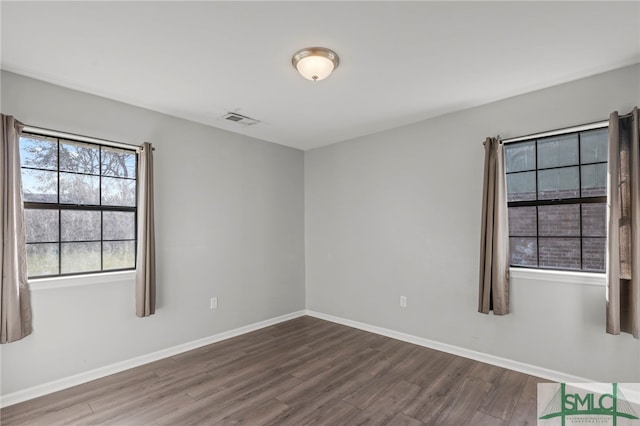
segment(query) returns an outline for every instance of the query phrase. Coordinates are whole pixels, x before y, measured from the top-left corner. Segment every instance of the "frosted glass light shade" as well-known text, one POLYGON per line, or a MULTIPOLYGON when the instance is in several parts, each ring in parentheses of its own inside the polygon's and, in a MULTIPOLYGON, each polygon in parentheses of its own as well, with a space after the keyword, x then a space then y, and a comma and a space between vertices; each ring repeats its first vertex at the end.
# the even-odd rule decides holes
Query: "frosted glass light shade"
POLYGON ((307 79, 317 81, 328 77, 334 68, 333 62, 324 57, 316 56, 308 56, 299 61, 296 67, 302 76, 307 79))
POLYGON ((326 48, 315 47, 300 50, 293 55, 292 62, 293 65, 303 77, 309 80, 316 81, 322 80, 330 75, 333 70, 337 67, 339 60, 336 53, 326 48))

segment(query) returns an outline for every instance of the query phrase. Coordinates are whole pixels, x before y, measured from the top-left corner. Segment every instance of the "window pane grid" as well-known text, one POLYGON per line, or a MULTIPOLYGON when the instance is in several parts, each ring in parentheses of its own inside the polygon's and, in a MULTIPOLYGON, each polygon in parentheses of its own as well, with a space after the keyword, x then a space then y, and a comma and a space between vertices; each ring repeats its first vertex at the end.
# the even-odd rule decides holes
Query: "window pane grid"
POLYGON ((136 246, 135 230, 137 225, 135 200, 136 188, 137 155, 134 150, 116 149, 98 144, 41 136, 34 134, 22 134, 20 140, 23 177, 25 192, 25 223, 27 230, 27 261, 30 278, 83 274, 106 271, 129 270, 135 268, 136 246), (104 177, 111 183, 108 200, 104 199, 104 177), (105 213, 109 214, 110 236, 105 233, 105 213), (109 158, 109 164, 102 164, 105 158, 109 158), (52 175, 32 174, 46 172, 52 175))
POLYGON ((511 265, 532 268, 592 271, 601 272, 605 270, 606 218, 606 162, 607 129, 571 133, 560 137, 533 139, 511 143, 505 146, 505 163, 508 199, 511 265))

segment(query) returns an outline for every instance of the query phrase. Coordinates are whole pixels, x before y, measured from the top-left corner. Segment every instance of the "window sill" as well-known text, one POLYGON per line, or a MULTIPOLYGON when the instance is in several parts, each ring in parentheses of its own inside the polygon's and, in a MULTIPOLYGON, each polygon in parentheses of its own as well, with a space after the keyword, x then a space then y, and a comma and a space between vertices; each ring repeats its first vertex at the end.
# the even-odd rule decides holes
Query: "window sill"
POLYGON ((601 273, 579 272, 563 271, 545 270, 521 268, 510 268, 510 277, 517 279, 524 279, 548 282, 581 285, 605 287, 606 285, 606 273, 601 273))
POLYGON ((113 282, 134 280, 136 272, 135 270, 123 271, 94 274, 81 275, 58 277, 30 279, 29 284, 30 290, 35 291, 54 289, 58 288, 82 286, 101 284, 113 282))

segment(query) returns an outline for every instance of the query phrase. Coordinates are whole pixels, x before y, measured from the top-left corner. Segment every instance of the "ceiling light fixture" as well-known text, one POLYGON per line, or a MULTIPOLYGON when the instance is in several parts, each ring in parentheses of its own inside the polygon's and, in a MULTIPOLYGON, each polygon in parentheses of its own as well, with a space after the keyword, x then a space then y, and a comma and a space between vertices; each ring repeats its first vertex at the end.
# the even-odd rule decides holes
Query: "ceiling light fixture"
POLYGON ((321 47, 312 47, 299 50, 292 56, 292 64, 304 78, 314 81, 322 80, 330 75, 333 70, 338 67, 339 61, 338 55, 333 51, 329 49, 321 47))

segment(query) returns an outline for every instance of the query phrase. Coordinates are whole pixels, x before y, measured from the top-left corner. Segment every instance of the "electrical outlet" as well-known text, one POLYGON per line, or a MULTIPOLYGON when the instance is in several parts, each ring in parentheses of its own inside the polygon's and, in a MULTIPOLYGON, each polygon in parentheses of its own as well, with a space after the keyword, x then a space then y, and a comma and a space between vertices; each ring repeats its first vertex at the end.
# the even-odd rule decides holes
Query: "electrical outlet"
POLYGON ((213 310, 218 308, 218 301, 217 297, 212 297, 210 300, 210 309, 213 310))
POLYGON ((407 307, 407 297, 405 296, 400 296, 400 307, 405 308, 407 307))

